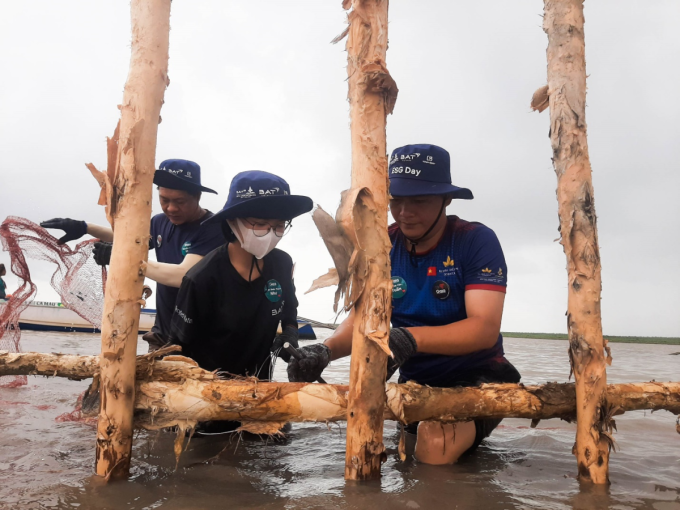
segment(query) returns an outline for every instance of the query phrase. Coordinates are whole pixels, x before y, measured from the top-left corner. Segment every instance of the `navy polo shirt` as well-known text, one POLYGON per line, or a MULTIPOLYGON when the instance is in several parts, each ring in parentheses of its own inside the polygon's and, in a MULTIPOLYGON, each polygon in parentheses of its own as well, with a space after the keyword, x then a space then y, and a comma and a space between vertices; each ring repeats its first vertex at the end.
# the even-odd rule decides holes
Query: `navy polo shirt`
MULTIPOLYGON (((171 223, 165 214, 158 214, 151 219, 151 238, 150 247, 155 249, 156 258, 158 262, 173 264, 180 264, 188 254, 206 255, 226 242, 219 223, 204 225, 200 223, 213 216, 213 212, 207 211, 205 215, 199 220, 181 225, 175 225, 171 223)), ((156 304, 157 312, 154 331, 167 338, 170 332, 170 323, 179 289, 157 283, 156 304)))
MULTIPOLYGON (((464 295, 466 290, 481 289, 506 293, 507 267, 500 244, 494 232, 483 224, 463 220, 455 216, 449 216, 443 237, 433 250, 411 257, 403 234, 395 224, 388 229, 393 246, 391 252, 393 298, 392 327, 440 326, 453 323, 467 318, 464 295)), ((496 344, 491 348, 460 356, 419 353, 410 358, 399 370, 403 378, 432 386, 444 385, 462 372, 487 366, 491 360, 503 357, 502 337, 500 333, 496 344)))

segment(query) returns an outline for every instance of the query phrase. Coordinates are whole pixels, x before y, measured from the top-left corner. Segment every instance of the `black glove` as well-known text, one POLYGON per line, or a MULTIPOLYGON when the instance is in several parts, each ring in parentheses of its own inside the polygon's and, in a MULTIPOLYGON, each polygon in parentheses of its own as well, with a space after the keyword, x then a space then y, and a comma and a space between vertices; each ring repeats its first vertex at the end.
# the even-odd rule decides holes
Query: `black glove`
POLYGON ((87 223, 83 221, 66 218, 54 218, 40 223, 40 226, 47 229, 60 229, 64 231, 65 235, 61 237, 58 241, 59 244, 63 244, 69 241, 79 239, 87 233, 87 223))
MULTIPOLYGON (((158 331, 151 330, 143 335, 141 338, 149 343, 149 347, 148 352, 152 352, 157 350, 169 344, 169 341, 162 336, 158 331)), ((185 355, 183 351, 181 355, 185 355)))
POLYGON ((101 266, 109 265, 110 263, 112 247, 112 243, 100 241, 95 242, 92 254, 96 263, 101 266))
POLYGON ((330 362, 331 354, 331 349, 324 344, 318 343, 300 348, 299 351, 303 358, 299 360, 293 357, 290 358, 287 369, 289 380, 291 382, 313 382, 318 379, 323 371, 330 362))
POLYGON ((388 345, 394 357, 388 357, 387 366, 387 375, 386 380, 389 380, 399 367, 403 365, 407 360, 417 352, 417 346, 414 336, 405 328, 392 328, 390 332, 388 345))
POLYGON ((298 338, 299 340, 299 334, 298 330, 295 326, 289 325, 283 329, 281 334, 276 336, 271 348, 271 352, 277 353, 280 358, 287 363, 290 359, 292 355, 283 349, 283 344, 288 343, 297 349, 299 345, 298 338))

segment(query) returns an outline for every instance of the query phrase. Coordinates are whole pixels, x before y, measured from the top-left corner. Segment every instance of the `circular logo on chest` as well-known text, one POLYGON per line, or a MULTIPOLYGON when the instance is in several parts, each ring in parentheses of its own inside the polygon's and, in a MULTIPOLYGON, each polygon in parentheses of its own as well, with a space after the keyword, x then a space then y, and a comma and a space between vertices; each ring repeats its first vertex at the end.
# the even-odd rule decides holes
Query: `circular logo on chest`
POLYGON ((403 298, 407 291, 407 284, 404 279, 400 276, 393 276, 392 279, 393 288, 392 289, 392 295, 393 299, 398 299, 403 298))
POLYGON ((183 256, 186 256, 189 251, 191 248, 191 242, 186 242, 182 245, 181 252, 183 256))
POLYGON ((444 300, 448 298, 450 294, 450 287, 448 283, 444 281, 440 280, 435 282, 432 288, 432 291, 435 297, 441 300, 444 300))
POLYGON ((265 285, 265 295, 270 302, 277 302, 281 299, 282 295, 282 288, 279 282, 274 279, 270 279, 265 285))
POLYGON ((162 244, 162 237, 159 233, 159 235, 157 235, 157 247, 160 248, 162 244))

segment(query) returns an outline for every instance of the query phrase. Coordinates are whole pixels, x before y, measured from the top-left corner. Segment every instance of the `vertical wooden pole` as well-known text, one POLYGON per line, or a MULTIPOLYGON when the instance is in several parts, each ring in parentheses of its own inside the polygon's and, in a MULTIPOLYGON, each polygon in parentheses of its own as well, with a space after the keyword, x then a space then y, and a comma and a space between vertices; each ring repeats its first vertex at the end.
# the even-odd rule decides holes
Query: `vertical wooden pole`
POLYGON ((601 296, 601 270, 593 189, 586 134, 585 106, 586 102, 586 80, 583 0, 545 0, 544 29, 548 36, 547 60, 550 119, 550 138, 553 151, 553 162, 558 181, 557 193, 561 240, 567 260, 568 280, 568 310, 569 356, 576 383, 577 413, 577 434, 574 449, 578 464, 579 480, 600 484, 608 483, 608 467, 612 422, 606 399, 606 363, 611 360, 605 356, 606 346, 602 334, 600 300, 601 296))
POLYGON ((123 98, 117 159, 111 180, 112 196, 108 204, 110 216, 115 222, 114 241, 106 289, 102 324, 101 381, 101 403, 97 432, 96 471, 98 475, 115 478, 126 477, 129 471, 132 444, 136 349, 143 282, 148 251, 152 190, 158 125, 160 121, 160 111, 168 81, 167 75, 170 7, 171 0, 131 0, 132 43, 130 67, 123 98))
POLYGON ((363 289, 354 304, 355 315, 350 373, 345 478, 351 480, 365 480, 379 478, 381 465, 385 458, 383 439, 383 410, 385 403, 385 384, 389 329, 391 311, 390 244, 387 228, 388 164, 386 153, 386 115, 391 112, 396 100, 397 89, 386 68, 388 0, 345 0, 342 7, 352 9, 348 16, 349 25, 347 46, 352 155, 352 207, 353 229, 356 236, 356 263, 354 267, 353 292, 363 284, 363 289))

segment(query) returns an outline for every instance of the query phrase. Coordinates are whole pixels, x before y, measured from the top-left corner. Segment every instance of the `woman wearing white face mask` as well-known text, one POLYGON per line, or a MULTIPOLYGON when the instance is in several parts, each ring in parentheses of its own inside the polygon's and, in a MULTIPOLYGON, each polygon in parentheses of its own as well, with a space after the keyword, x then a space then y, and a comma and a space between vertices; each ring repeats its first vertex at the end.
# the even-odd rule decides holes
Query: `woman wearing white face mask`
POLYGON ((312 209, 313 203, 309 197, 291 195, 289 186, 282 178, 263 171, 248 171, 237 174, 232 181, 228 199, 223 209, 205 222, 219 222, 228 242, 207 255, 188 272, 182 282, 171 323, 171 342, 182 346, 183 354, 193 358, 203 368, 210 370, 221 370, 235 375, 254 376, 264 379, 270 378, 271 351, 287 361, 287 353, 280 350, 285 341, 297 346, 297 302, 293 280, 293 264, 289 254, 274 248, 290 228, 292 219, 312 209), (280 322, 283 334, 275 336, 280 322))

